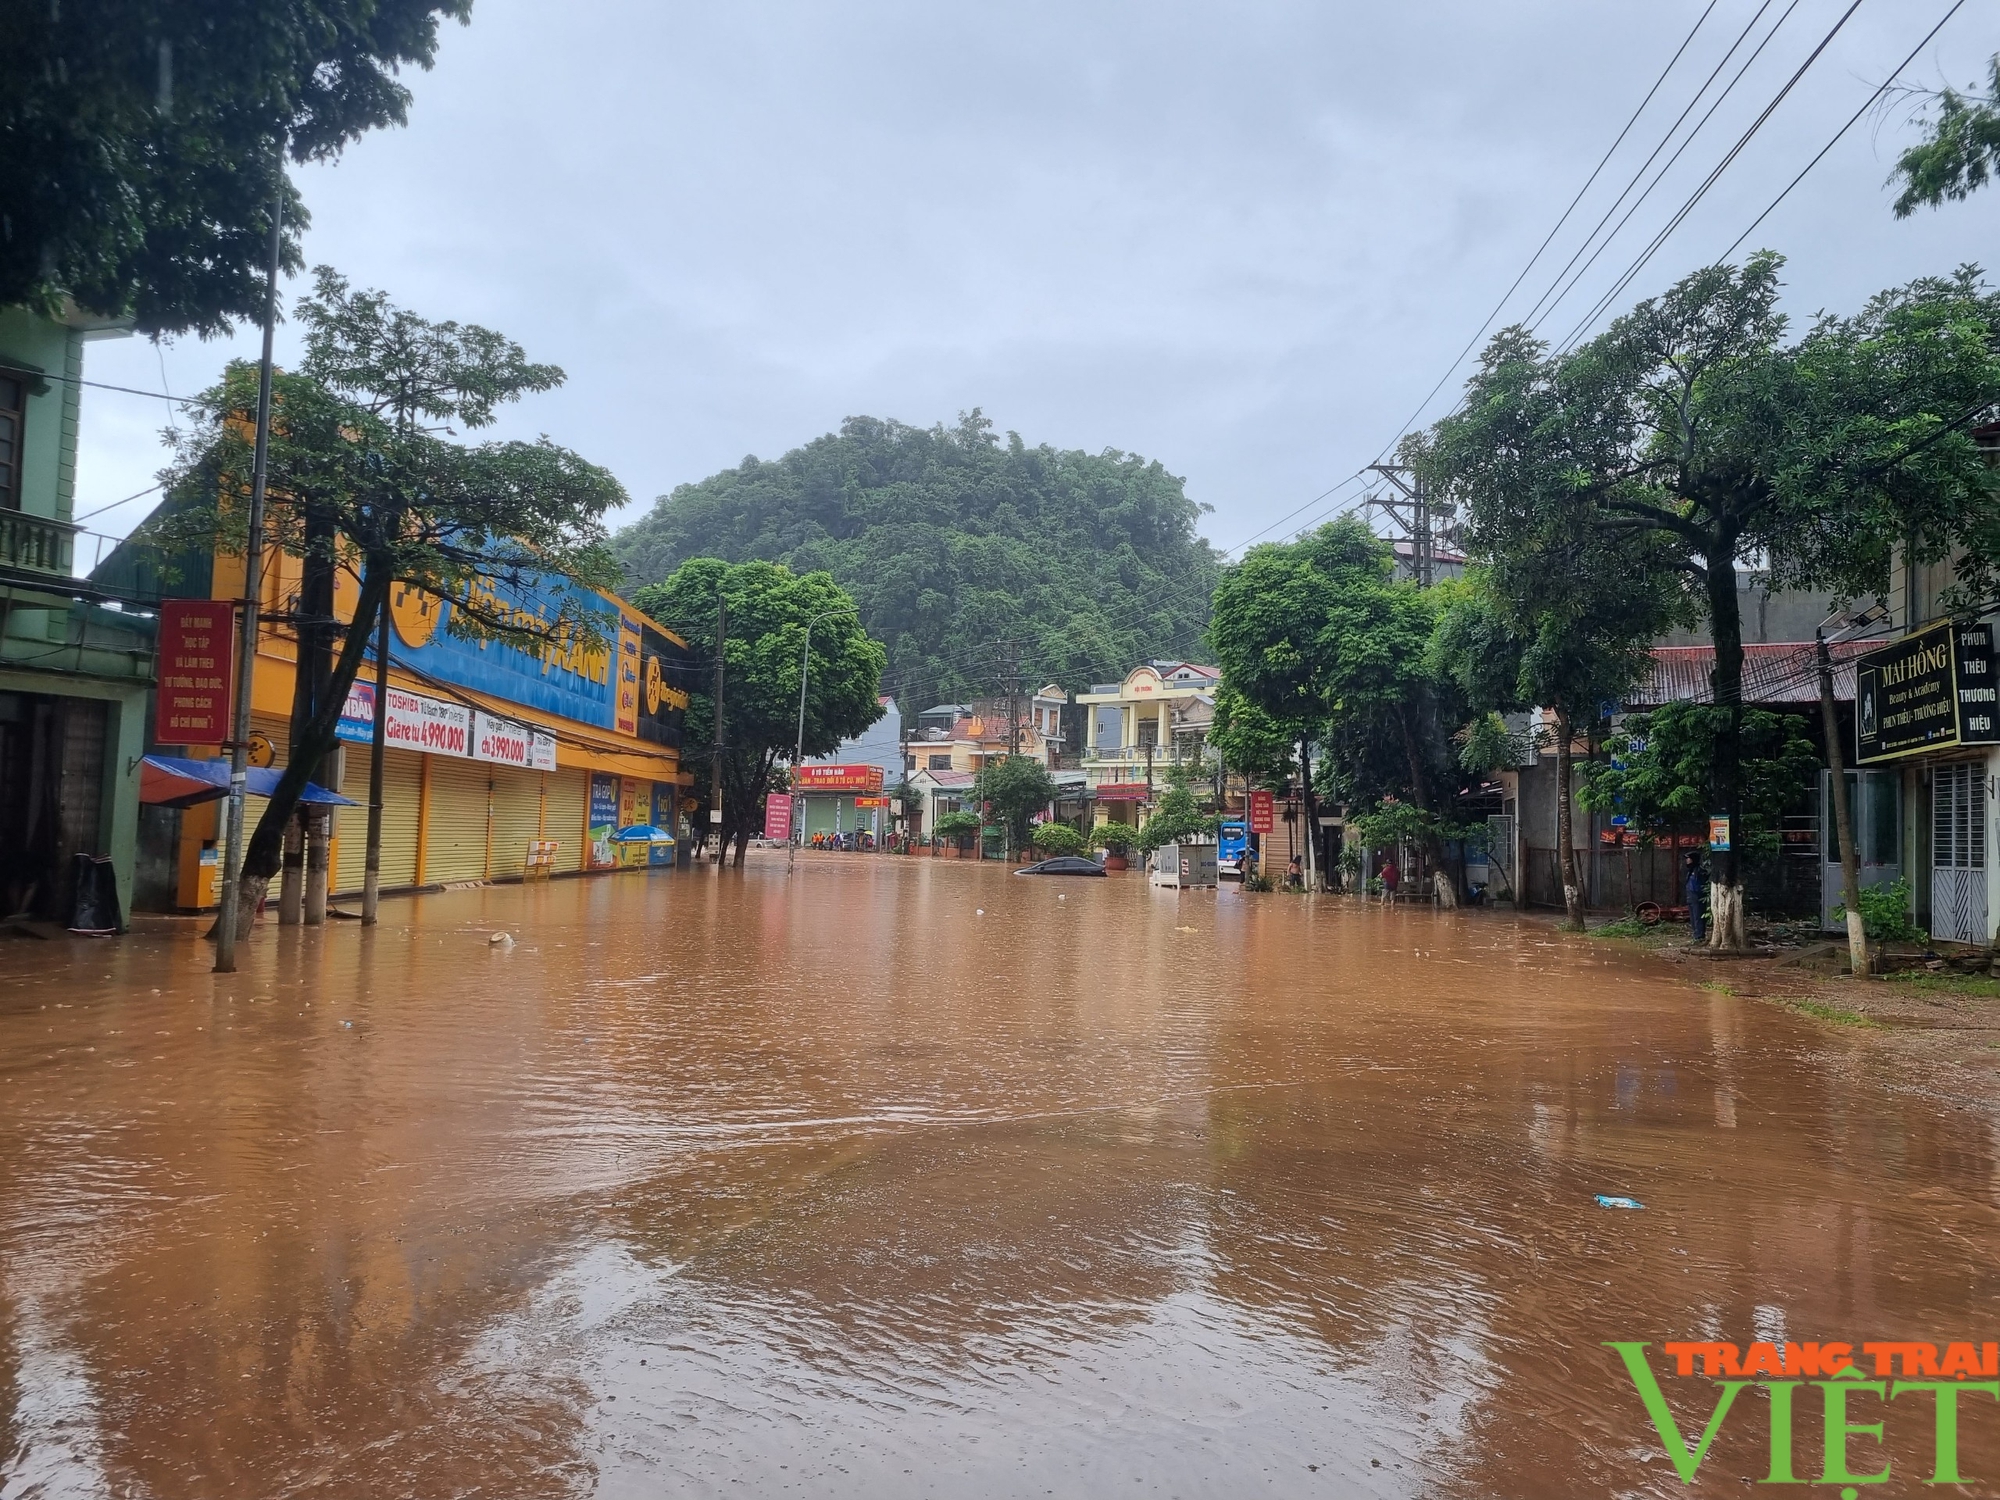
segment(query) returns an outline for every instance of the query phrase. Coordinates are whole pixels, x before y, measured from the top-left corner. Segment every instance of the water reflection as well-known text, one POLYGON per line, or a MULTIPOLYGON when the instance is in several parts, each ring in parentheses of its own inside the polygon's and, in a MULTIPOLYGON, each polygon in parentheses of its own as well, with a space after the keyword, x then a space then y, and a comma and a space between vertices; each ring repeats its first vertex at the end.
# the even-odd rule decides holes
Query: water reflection
MULTIPOLYGON (((1500 919, 1150 890, 1139 881, 1018 881, 993 868, 847 857, 748 868, 458 893, 392 906, 386 927, 264 934, 244 975, 213 981, 199 944, 176 937, 0 954, 0 1413, 0 1495, 390 1493, 1092 1494, 1576 1495, 1680 1493, 1602 1339, 1976 1337, 1993 1290, 1995 1151, 1983 1124, 1889 1090, 1868 1045, 1500 919), (1595 1192, 1631 1193, 1643 1213, 1598 1210, 1595 1192)), ((1762 1474, 1763 1413, 1726 1428, 1711 1458, 1717 1487, 1762 1474)), ((1968 1412, 1965 1466, 2000 1477, 2000 1423, 1968 1412)), ((1907 1423, 1898 1470, 1917 1473, 1929 1433, 1907 1423)))

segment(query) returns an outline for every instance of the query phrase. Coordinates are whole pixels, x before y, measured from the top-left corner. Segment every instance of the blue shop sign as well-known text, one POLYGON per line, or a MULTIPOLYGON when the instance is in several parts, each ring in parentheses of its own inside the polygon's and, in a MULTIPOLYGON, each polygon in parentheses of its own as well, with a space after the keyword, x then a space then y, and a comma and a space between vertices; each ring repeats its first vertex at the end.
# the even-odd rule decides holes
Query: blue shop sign
POLYGON ((517 579, 470 579, 458 600, 447 600, 399 583, 392 589, 390 605, 395 638, 391 661, 445 682, 557 716, 610 729, 618 727, 616 659, 623 640, 639 627, 611 602, 558 575, 524 575, 517 579), (524 629, 550 631, 568 601, 572 618, 582 611, 592 618, 598 638, 594 640, 568 623, 528 649, 474 633, 462 635, 451 630, 452 615, 470 598, 472 616, 508 619, 524 629))

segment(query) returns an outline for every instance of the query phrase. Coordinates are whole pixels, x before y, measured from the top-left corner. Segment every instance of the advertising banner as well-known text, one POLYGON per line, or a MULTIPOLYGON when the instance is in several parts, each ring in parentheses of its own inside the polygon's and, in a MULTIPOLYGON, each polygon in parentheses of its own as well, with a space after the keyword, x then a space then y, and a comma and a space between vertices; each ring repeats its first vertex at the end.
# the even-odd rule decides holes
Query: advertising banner
POLYGON ((629 827, 646 822, 650 809, 650 783, 642 783, 630 777, 621 779, 617 821, 620 828, 629 827))
POLYGON ((475 710, 472 716, 471 759, 508 765, 530 770, 549 771, 556 769, 554 736, 545 731, 475 710))
POLYGON ((616 713, 616 727, 620 733, 638 735, 641 692, 641 636, 637 622, 621 616, 619 624, 616 713))
POLYGON ((651 824, 677 834, 675 801, 677 788, 672 783, 654 782, 652 786, 651 809, 651 824))
POLYGON ((1261 835, 1273 832, 1275 819, 1274 808, 1274 794, 1269 789, 1260 789, 1249 792, 1249 831, 1261 835))
MULTIPOLYGON (((464 705, 412 693, 392 687, 387 690, 385 746, 423 753, 468 756, 472 741, 472 711, 464 705)), ((350 687, 336 731, 338 738, 353 743, 372 744, 375 685, 358 681, 350 687)))
POLYGON ((617 864, 617 852, 613 837, 616 831, 619 808, 619 778, 611 773, 593 772, 590 777, 586 856, 590 868, 611 868, 617 864))
POLYGON ((773 793, 767 795, 764 816, 764 836, 769 839, 787 842, 791 836, 792 814, 792 802, 789 794, 773 793))
POLYGON ((223 745, 229 737, 234 615, 230 602, 218 600, 170 600, 159 605, 159 658, 154 741, 168 745, 223 745))
POLYGON ((880 765, 864 764, 808 765, 797 767, 793 776, 799 791, 853 791, 871 794, 880 794, 885 775, 880 765))
POLYGON ((1146 782, 1130 783, 1103 783, 1094 790, 1097 801, 1125 801, 1142 802, 1150 800, 1151 789, 1146 782))
POLYGON ((1857 761, 1866 765, 1921 751, 1948 748, 1961 742, 1956 672, 1957 647, 1951 622, 1943 622, 1914 633, 1856 660, 1856 707, 1857 761))

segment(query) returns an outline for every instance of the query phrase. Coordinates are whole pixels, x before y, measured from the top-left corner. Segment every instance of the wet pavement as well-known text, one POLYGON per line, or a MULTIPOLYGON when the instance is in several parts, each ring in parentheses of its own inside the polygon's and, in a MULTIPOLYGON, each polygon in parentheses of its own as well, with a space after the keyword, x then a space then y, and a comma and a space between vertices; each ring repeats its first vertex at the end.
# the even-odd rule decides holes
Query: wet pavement
MULTIPOLYGON (((261 930, 239 975, 217 980, 189 926, 104 943, 0 943, 0 1496, 568 1495, 1549 1496, 1736 1494, 1770 1467, 1768 1401, 1749 1391, 1685 1488, 1606 1340, 1646 1341, 1691 1444, 1717 1396, 1712 1382, 1670 1377, 1659 1341, 1999 1340, 2000 1162, 1987 1112, 1897 1087, 1876 1039, 1698 987, 1660 965, 1497 915, 1361 908, 1335 900, 1150 890, 1141 879, 1020 880, 993 866, 869 857, 757 855, 742 873, 678 872, 449 893, 387 904, 381 929, 261 930), (1634 1196, 1641 1211, 1600 1209, 1596 1193, 1634 1196)), ((1892 1405, 1886 1450, 1852 1438, 1854 1472, 1895 1465, 1871 1496, 1933 1493, 1930 1395, 1892 1405)), ((2000 1403, 1967 1394, 1959 1446, 1969 1494, 2000 1494, 2000 1403)), ((1821 1476, 1820 1393, 1797 1392, 1798 1477, 1821 1476)), ((1883 1405, 1856 1394, 1849 1421, 1882 1421, 1883 1405)))

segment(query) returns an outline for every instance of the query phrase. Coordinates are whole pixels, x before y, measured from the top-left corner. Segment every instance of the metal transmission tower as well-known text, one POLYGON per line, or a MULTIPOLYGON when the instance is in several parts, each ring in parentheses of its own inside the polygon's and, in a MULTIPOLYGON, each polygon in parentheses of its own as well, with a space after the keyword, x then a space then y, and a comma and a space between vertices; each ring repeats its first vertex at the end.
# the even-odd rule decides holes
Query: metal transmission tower
POLYGON ((1366 508, 1380 510, 1403 529, 1403 536, 1391 540, 1406 540, 1411 544, 1412 564, 1420 587, 1431 587, 1440 543, 1455 550, 1460 542, 1460 527, 1454 503, 1429 495, 1421 474, 1403 465, 1373 464, 1368 467, 1390 481, 1401 498, 1379 491, 1369 496, 1366 508))

